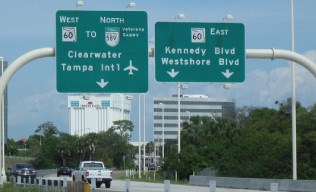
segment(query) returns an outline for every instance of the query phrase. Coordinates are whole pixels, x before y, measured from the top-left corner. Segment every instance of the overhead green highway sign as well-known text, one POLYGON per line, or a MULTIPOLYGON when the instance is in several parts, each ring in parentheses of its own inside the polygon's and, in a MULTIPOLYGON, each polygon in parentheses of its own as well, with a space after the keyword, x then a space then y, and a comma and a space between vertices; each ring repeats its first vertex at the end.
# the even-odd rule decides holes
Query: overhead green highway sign
POLYGON ((156 80, 162 82, 243 82, 245 79, 245 32, 244 25, 239 23, 205 23, 183 22, 157 22, 155 26, 155 72, 156 80))
POLYGON ((147 13, 142 11, 66 11, 62 10, 56 12, 56 57, 57 79, 57 90, 60 92, 79 92, 100 93, 104 92, 125 93, 143 93, 148 91, 148 40, 147 13))

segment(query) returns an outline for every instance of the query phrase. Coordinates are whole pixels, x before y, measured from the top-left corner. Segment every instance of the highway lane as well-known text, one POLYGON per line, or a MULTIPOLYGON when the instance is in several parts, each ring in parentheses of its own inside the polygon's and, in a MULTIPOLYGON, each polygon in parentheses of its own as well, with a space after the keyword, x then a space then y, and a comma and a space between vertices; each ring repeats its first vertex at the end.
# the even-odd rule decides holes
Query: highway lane
MULTIPOLYGON (((131 181, 130 184, 130 192, 163 192, 164 190, 164 184, 162 183, 155 183, 139 182, 131 181)), ((176 184, 170 184, 170 192, 210 192, 210 191, 209 187, 203 186, 180 185, 176 184)), ((125 188, 125 181, 121 180, 113 180, 111 188, 112 191, 126 191, 125 188)), ((235 189, 228 189, 218 188, 217 187, 216 192, 263 192, 261 191, 255 190, 235 189)))
MULTIPOLYGON (((164 183, 156 183, 142 182, 130 181, 130 191, 128 192, 164 192, 164 183)), ((170 192, 210 192, 210 191, 209 187, 205 186, 180 185, 178 184, 170 184, 170 192)), ((95 192, 100 192, 104 191, 111 192, 125 192, 126 190, 126 181, 124 180, 113 180, 111 184, 111 188, 110 189, 106 189, 104 183, 99 189, 95 189, 95 192)), ((216 192, 262 192, 264 191, 257 190, 235 189, 216 188, 216 192)), ((67 178, 67 180, 71 181, 71 178, 66 176, 56 177, 56 175, 50 175, 45 177, 47 179, 62 180, 63 178, 67 178)))

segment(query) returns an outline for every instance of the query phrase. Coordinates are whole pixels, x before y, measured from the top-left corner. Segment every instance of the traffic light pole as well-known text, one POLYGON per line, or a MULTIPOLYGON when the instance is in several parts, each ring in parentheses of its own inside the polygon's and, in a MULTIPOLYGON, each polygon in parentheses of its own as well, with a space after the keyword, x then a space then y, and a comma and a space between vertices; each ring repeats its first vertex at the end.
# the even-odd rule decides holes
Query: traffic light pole
MULTIPOLYGON (((297 63, 304 67, 308 70, 316 77, 316 67, 314 63, 305 57, 292 51, 283 50, 271 49, 249 49, 247 50, 246 51, 246 57, 249 58, 261 58, 280 59, 284 59, 292 61, 292 68, 294 68, 294 63, 297 63)), ((296 102, 295 98, 292 98, 292 166, 293 180, 297 180, 297 148, 296 117, 296 112, 295 108, 296 102)), ((292 72, 293 74, 293 69, 292 72)), ((294 83, 296 82, 291 82, 294 83)))
MULTIPOLYGON (((17 59, 10 65, 8 67, 1 76, 0 81, 0 101, 2 101, 4 92, 7 85, 9 81, 14 74, 19 69, 24 65, 33 60, 44 57, 51 57, 55 56, 55 52, 54 48, 40 48, 42 49, 37 49, 29 52, 21 56, 17 59)), ((2 185, 4 181, 3 182, 3 178, 5 178, 5 170, 4 161, 3 164, 0 161, 0 185, 2 185)), ((5 132, 4 131, 4 127, 1 118, 0 119, 0 126, 1 126, 0 130, 1 134, 0 135, 5 135, 1 133, 5 132)), ((1 141, 5 139, 0 136, 0 143, 5 143, 1 141)), ((1 153, 0 154, 0 159, 2 159, 2 155, 5 155, 1 153)), ((4 150, 4 146, 1 146, 2 150, 4 150)))
POLYGON ((246 49, 246 58, 255 58, 270 59, 274 60, 275 59, 283 59, 295 62, 295 63, 299 64, 305 68, 309 71, 316 77, 316 64, 304 56, 292 51, 277 49, 271 48, 273 49, 246 49))

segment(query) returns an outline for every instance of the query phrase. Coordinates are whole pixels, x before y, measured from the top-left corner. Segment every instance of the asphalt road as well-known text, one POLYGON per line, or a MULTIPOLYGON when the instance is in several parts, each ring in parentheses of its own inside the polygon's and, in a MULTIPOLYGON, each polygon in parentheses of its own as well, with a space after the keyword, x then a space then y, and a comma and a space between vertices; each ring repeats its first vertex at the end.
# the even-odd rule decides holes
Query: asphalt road
MULTIPOLYGON (((164 183, 152 183, 142 182, 130 181, 130 188, 129 192, 165 192, 164 187, 164 183)), ((203 186, 180 185, 177 184, 170 184, 170 192, 212 192, 209 187, 203 186)), ((113 180, 111 184, 111 188, 110 189, 106 189, 104 184, 98 189, 93 190, 96 192, 108 191, 106 192, 126 192, 126 181, 124 180, 113 180)), ((216 188, 216 192, 261 192, 263 191, 256 190, 236 189, 232 189, 216 188)), ((49 179, 55 179, 53 180, 63 179, 63 177, 57 177, 53 175, 44 178, 49 179)), ((71 178, 66 176, 67 180, 71 180, 71 178)))
MULTIPOLYGON (((130 191, 128 192, 164 192, 164 184, 162 183, 155 183, 137 182, 131 181, 130 184, 130 191)), ((170 192, 210 192, 210 191, 209 187, 200 186, 182 185, 174 184, 170 184, 170 192)), ((111 187, 111 191, 126 191, 126 182, 122 180, 113 180, 112 183, 111 187)), ((259 191, 254 190, 236 189, 228 189, 218 188, 217 187, 216 192, 261 192, 259 191)))

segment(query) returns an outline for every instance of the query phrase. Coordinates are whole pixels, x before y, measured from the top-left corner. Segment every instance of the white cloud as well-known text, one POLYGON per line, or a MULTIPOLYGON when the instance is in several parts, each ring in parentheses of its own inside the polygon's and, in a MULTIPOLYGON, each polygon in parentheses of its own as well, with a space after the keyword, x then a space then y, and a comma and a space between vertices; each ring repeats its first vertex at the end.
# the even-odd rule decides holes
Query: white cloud
POLYGON ((303 55, 315 63, 316 63, 316 50, 312 50, 305 52, 303 55))
POLYGON ((63 94, 59 94, 56 90, 52 90, 43 94, 31 95, 10 106, 9 109, 8 124, 9 122, 8 129, 10 138, 20 139, 15 137, 15 135, 29 135, 33 134, 38 125, 45 122, 50 121, 54 123, 60 131, 68 132, 68 120, 67 97, 63 94), (24 133, 26 134, 21 134, 21 132, 24 133))
MULTIPOLYGON (((204 94, 205 94, 211 97, 230 97, 236 99, 237 106, 258 106, 275 107, 274 103, 276 100, 280 101, 284 101, 287 99, 292 97, 291 80, 291 67, 289 63, 288 67, 279 67, 269 70, 254 70, 247 73, 245 82, 233 84, 230 90, 226 90, 216 84, 208 84, 204 89, 204 94)), ((296 77, 296 100, 300 102, 304 106, 308 107, 316 103, 316 78, 308 71, 299 65, 295 65, 296 77)), ((312 50, 305 53, 304 55, 316 63, 316 50, 312 50)))

